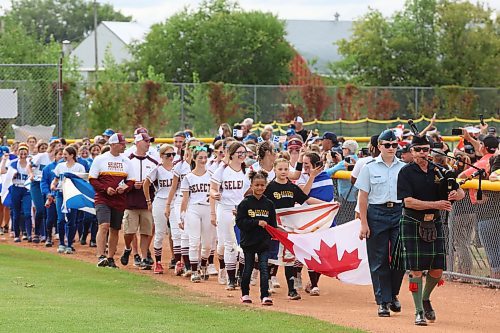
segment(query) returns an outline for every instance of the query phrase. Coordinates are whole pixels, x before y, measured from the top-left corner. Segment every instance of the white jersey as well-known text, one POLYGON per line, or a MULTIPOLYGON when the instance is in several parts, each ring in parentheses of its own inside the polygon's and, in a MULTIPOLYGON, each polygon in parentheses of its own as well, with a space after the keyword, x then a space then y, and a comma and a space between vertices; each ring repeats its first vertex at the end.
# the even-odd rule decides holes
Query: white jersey
POLYGON ((222 165, 224 164, 222 160, 218 162, 215 162, 215 159, 210 161, 207 164, 207 171, 211 174, 209 175, 213 175, 218 168, 222 165))
POLYGON ((149 155, 143 156, 138 156, 132 153, 129 157, 131 164, 132 168, 131 173, 131 177, 137 181, 142 181, 146 179, 146 178, 151 172, 159 163, 149 155))
POLYGON ((229 166, 222 164, 215 172, 212 176, 211 181, 219 186, 221 194, 220 204, 227 205, 235 206, 239 204, 243 199, 246 192, 250 186, 250 182, 248 177, 244 174, 242 170, 236 171, 229 166))
POLYGON ((180 190, 183 192, 189 192, 189 199, 188 204, 191 205, 197 204, 202 205, 209 205, 210 187, 210 181, 211 177, 207 170, 202 176, 198 176, 191 172, 185 176, 181 184, 180 190))
POLYGON ((35 182, 36 181, 40 181, 41 180, 43 168, 52 162, 49 153, 45 152, 46 153, 40 153, 34 156, 31 160, 31 164, 34 177, 35 182))
POLYGON ((167 170, 160 164, 155 167, 147 177, 147 178, 155 187, 156 191, 155 196, 156 198, 167 199, 172 186, 173 178, 174 174, 173 174, 172 170, 167 170))
MULTIPOLYGON (((29 177, 28 170, 27 166, 26 167, 22 167, 18 158, 17 160, 9 161, 12 163, 6 168, 13 168, 12 164, 14 164, 12 162, 16 161, 17 163, 16 168, 16 172, 13 177, 12 182, 12 184, 17 185, 24 185, 27 181, 29 177)), ((28 165, 29 162, 27 160, 27 165, 28 165)))
MULTIPOLYGON (((160 157, 159 150, 156 145, 151 144, 147 152, 146 151, 146 155, 152 157, 154 160, 159 161, 160 161, 160 157)), ((128 157, 132 154, 135 154, 137 150, 137 148, 135 144, 125 150, 124 154, 128 157)))
POLYGON ((75 163, 72 167, 68 167, 67 162, 63 162, 58 164, 57 165, 53 171, 55 175, 59 180, 56 190, 61 190, 62 188, 62 182, 64 179, 64 173, 68 172, 71 173, 86 173, 85 169, 83 165, 79 163, 75 163))
POLYGON ((185 161, 183 161, 176 164, 173 170, 173 174, 179 178, 177 189, 175 189, 176 193, 176 197, 174 203, 175 204, 181 204, 182 200, 182 192, 180 189, 183 180, 185 176, 191 172, 191 168, 189 164, 185 161))
MULTIPOLYGON (((262 169, 268 173, 267 181, 268 183, 273 180, 274 180, 276 176, 275 173, 274 168, 270 171, 268 171, 264 169, 262 169)), ((252 165, 251 164, 250 170, 257 171, 261 170, 262 168, 259 162, 257 162, 252 165)))

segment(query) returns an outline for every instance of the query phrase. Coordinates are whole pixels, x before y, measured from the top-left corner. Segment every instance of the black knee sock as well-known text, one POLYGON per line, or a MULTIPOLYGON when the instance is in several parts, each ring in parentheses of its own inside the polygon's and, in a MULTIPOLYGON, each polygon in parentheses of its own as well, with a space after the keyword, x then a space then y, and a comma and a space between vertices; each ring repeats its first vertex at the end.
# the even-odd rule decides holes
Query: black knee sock
POLYGON ((295 291, 294 284, 295 270, 293 266, 285 266, 285 275, 287 282, 288 292, 290 292, 295 291))
POLYGON ((319 276, 318 278, 318 273, 317 273, 313 271, 308 271, 309 276, 311 284, 311 287, 314 288, 318 286, 318 282, 319 276))
POLYGON ((161 262, 162 250, 162 248, 154 248, 155 257, 155 261, 157 262, 161 262))

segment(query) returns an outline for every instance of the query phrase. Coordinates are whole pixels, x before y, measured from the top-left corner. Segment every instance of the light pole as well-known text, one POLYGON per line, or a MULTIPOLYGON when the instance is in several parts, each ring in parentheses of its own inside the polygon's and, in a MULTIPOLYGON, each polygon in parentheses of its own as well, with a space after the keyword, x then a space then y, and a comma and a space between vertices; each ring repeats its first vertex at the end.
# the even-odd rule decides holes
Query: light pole
POLYGON ((57 87, 58 99, 58 137, 62 137, 63 125, 63 61, 65 56, 69 55, 71 44, 69 40, 64 40, 62 43, 61 53, 59 58, 58 69, 58 83, 57 87))

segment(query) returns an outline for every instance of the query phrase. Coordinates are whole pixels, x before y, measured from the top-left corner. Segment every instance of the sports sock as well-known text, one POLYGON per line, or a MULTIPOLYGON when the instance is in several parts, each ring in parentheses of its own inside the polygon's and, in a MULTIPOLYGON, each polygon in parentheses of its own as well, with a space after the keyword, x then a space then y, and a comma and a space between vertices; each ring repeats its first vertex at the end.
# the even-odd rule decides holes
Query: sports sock
POLYGON ((236 278, 235 279, 236 274, 236 270, 232 269, 228 269, 227 272, 227 273, 229 280, 230 281, 234 282, 236 278))
POLYGON ((190 264, 189 255, 182 255, 182 257, 184 264, 184 268, 185 266, 187 270, 190 266, 190 264))
POLYGON ((278 270, 278 267, 280 266, 273 264, 270 265, 270 270, 269 275, 270 277, 274 276, 274 278, 277 274, 278 270))
POLYGON ((206 267, 207 265, 207 258, 202 258, 201 261, 200 266, 202 267, 206 267))
POLYGON ((288 291, 289 292, 291 292, 295 290, 294 285, 295 270, 293 266, 285 266, 285 275, 287 283, 288 291))
POLYGON ((318 286, 318 274, 316 272, 312 271, 308 271, 309 276, 311 284, 311 287, 314 288, 318 286))
POLYGON ((198 268, 198 264, 196 260, 196 263, 191 263, 191 270, 192 272, 196 272, 198 268))
POLYGON ((181 247, 179 246, 174 246, 173 249, 174 259, 176 263, 179 261, 181 261, 181 247))
POLYGON ((221 269, 225 269, 225 262, 224 257, 223 255, 219 255, 218 259, 219 261, 219 268, 221 269))
POLYGON ((214 251, 211 251, 209 256, 208 259, 208 264, 210 264, 210 265, 214 263, 214 251))
POLYGON ((438 283, 440 281, 441 277, 437 278, 432 277, 430 274, 427 274, 426 279, 425 286, 422 295, 422 300, 426 300, 426 301, 430 299, 430 295, 438 283))
POLYGON ((154 248, 155 257, 155 261, 157 262, 161 262, 162 250, 162 248, 154 248))
POLYGON ((423 311, 422 294, 422 277, 414 277, 410 275, 409 282, 409 289, 412 293, 416 311, 417 313, 423 311))

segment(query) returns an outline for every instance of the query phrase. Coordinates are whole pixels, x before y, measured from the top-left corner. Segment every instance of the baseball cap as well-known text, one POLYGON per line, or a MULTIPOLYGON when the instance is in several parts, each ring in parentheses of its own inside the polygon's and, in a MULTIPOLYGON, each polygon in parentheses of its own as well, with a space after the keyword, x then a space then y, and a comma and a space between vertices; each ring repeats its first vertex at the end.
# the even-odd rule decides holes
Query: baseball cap
POLYGON ((303 142, 297 138, 292 138, 288 141, 287 145, 287 149, 292 148, 290 147, 299 148, 303 146, 303 142))
POLYGON ((151 137, 146 133, 139 133, 134 135, 134 143, 137 143, 141 141, 146 141, 153 142, 151 137))
POLYGON ((412 133, 414 132, 412 132, 408 129, 404 129, 402 135, 403 138, 407 138, 407 137, 415 135, 412 133))
POLYGON ((326 139, 330 140, 334 143, 337 143, 337 137, 334 133, 330 132, 325 132, 323 135, 322 139, 324 140, 326 139))
POLYGON ((491 125, 488 129, 488 134, 495 135, 496 133, 496 127, 492 126, 491 125))
POLYGON ((347 140, 343 143, 342 148, 350 149, 348 150, 352 153, 354 153, 358 150, 359 146, 358 143, 354 140, 347 140))
POLYGON ((8 153, 6 154, 10 153, 10 150, 8 146, 0 146, 0 155, 2 155, 6 153, 8 153))
POLYGON ((294 135, 296 133, 295 130, 295 129, 290 128, 286 131, 286 135, 289 136, 294 135))
POLYGON ((143 138, 137 141, 135 139, 135 143, 136 142, 143 140, 149 140, 152 144, 155 140, 155 138, 150 136, 148 130, 144 127, 139 127, 141 128, 137 128, 134 132, 134 138, 137 137, 138 134, 146 134, 146 137, 143 138))
POLYGON ((105 136, 111 137, 114 133, 115 134, 114 130, 113 130, 110 128, 109 128, 105 130, 102 135, 105 136))
POLYGON ((114 134, 109 138, 108 143, 111 144, 126 144, 126 142, 125 138, 120 132, 114 134))
POLYGON ((299 116, 298 116, 294 118, 294 122, 303 123, 303 118, 299 116))
POLYGON ((488 135, 484 137, 482 141, 487 150, 491 153, 495 151, 498 147, 499 141, 498 143, 498 139, 494 136, 492 135, 488 135))

